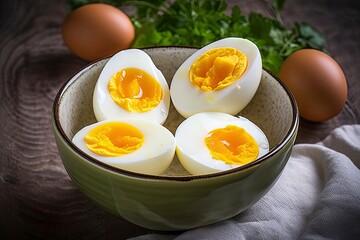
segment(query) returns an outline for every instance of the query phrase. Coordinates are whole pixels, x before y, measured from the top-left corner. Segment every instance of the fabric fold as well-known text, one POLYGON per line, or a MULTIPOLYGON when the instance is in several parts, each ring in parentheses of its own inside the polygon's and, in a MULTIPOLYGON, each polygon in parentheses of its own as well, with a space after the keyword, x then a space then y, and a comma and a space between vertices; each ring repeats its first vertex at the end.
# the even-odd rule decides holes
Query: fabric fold
POLYGON ((174 239, 178 240, 195 239, 330 239, 360 239, 360 184, 360 125, 346 125, 336 129, 327 137, 323 141, 316 144, 298 144, 294 146, 291 156, 281 175, 278 180, 269 192, 255 204, 245 211, 230 219, 211 225, 183 232, 177 236, 170 233, 155 233, 132 238, 145 240, 160 239, 174 239))

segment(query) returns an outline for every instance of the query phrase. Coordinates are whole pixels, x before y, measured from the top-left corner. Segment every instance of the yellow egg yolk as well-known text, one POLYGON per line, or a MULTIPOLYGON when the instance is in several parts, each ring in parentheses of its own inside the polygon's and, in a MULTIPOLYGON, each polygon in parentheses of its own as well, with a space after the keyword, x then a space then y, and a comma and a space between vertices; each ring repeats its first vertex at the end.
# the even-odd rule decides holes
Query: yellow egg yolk
POLYGON ((108 84, 108 90, 112 98, 116 103, 118 105, 124 109, 130 112, 146 112, 150 111, 154 108, 161 102, 163 95, 163 91, 161 86, 158 81, 149 74, 144 71, 140 69, 134 68, 126 68, 119 71, 112 76, 108 84))
POLYGON ((240 51, 234 48, 214 48, 204 53, 194 61, 190 68, 189 75, 190 73, 190 80, 192 84, 204 91, 214 91, 222 89, 230 85, 239 79, 240 79, 246 70, 248 63, 246 55, 240 51))
POLYGON ((207 147, 210 151, 211 156, 215 159, 220 160, 228 164, 245 164, 250 162, 256 159, 259 153, 259 147, 257 143, 253 137, 243 128, 233 125, 229 125, 224 128, 220 128, 212 130, 205 138, 205 143, 207 147))
POLYGON ((120 156, 134 152, 142 146, 144 142, 144 137, 141 131, 135 127, 129 124, 120 122, 110 122, 99 125, 88 132, 84 139, 87 146, 91 151, 99 155, 106 156, 120 156))

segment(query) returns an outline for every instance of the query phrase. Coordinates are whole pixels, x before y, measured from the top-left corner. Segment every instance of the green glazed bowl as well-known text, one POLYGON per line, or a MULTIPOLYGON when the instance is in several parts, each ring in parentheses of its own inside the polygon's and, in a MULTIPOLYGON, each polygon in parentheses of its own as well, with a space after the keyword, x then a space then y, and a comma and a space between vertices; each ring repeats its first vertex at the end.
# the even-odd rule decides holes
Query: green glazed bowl
MULTIPOLYGON (((94 86, 101 71, 108 59, 103 59, 86 67, 69 80, 60 90, 54 101, 53 108, 53 129, 59 153, 65 167, 69 175, 82 192, 104 209, 131 222, 146 228, 157 230, 182 230, 194 228, 218 222, 232 217, 245 210, 264 196, 277 180, 288 160, 297 134, 299 121, 298 111, 294 98, 282 82, 267 71, 263 70, 260 85, 253 99, 239 114, 249 119, 259 126, 267 136, 270 144, 270 150, 267 154, 253 162, 237 168, 219 173, 197 176, 192 176, 183 169, 176 158, 166 172, 160 176, 148 175, 130 172, 107 165, 88 156, 73 144, 71 140, 75 133, 85 126, 96 122, 92 107, 92 97, 94 86)), ((176 47, 160 47, 144 49, 152 58, 157 67, 162 71, 169 84, 173 75, 182 62, 197 49, 192 48, 176 47)), ((171 105, 170 115, 164 125, 174 133, 177 127, 183 119, 171 105)))

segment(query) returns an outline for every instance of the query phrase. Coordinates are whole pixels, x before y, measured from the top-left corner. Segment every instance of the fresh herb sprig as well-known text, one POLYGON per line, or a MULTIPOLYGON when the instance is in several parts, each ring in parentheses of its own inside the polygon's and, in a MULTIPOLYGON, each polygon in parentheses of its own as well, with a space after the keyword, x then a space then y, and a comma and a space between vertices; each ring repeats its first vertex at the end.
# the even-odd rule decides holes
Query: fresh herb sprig
MULTIPOLYGON (((178 0, 174 1, 160 0, 103 0, 102 2, 119 7, 129 6, 133 6, 135 12, 130 16, 136 30, 136 38, 132 47, 136 48, 140 48, 152 46, 167 46, 171 45, 201 47, 214 41, 227 37, 239 37, 246 38, 254 42, 258 47, 262 55, 263 65, 277 75, 283 62, 291 53, 297 50, 305 48, 311 48, 325 51, 325 39, 318 31, 306 22, 295 22, 293 26, 289 29, 284 26, 280 13, 285 3, 285 0, 264 1, 272 12, 273 17, 267 17, 259 13, 252 12, 247 16, 243 15, 238 5, 233 7, 230 14, 226 14, 227 6, 226 0, 178 0)), ((100 2, 92 0, 68 0, 70 10, 91 2, 100 2)))

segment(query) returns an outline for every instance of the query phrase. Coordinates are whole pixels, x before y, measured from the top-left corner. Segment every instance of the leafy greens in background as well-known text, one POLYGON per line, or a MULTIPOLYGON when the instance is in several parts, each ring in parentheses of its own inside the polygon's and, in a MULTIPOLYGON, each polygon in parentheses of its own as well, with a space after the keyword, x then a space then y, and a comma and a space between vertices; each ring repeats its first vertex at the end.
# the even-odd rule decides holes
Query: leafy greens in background
POLYGON ((258 47, 262 55, 263 62, 263 66, 277 75, 285 58, 295 51, 304 48, 313 48, 321 51, 325 51, 325 40, 321 34, 311 26, 304 22, 296 22, 291 29, 287 29, 284 25, 280 16, 280 12, 285 3, 285 0, 264 1, 272 12, 274 17, 271 18, 255 12, 251 12, 248 16, 243 15, 239 7, 235 6, 231 9, 231 14, 226 14, 227 6, 226 0, 178 0, 174 1, 160 0, 105 0, 101 1, 91 0, 68 0, 68 4, 71 10, 88 3, 97 2, 101 2, 113 5, 117 7, 132 6, 134 11, 130 16, 136 30, 136 38, 133 44, 132 48, 140 48, 152 46, 167 46, 171 45, 201 47, 214 41, 227 37, 239 37, 246 38, 254 42, 258 47))

